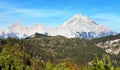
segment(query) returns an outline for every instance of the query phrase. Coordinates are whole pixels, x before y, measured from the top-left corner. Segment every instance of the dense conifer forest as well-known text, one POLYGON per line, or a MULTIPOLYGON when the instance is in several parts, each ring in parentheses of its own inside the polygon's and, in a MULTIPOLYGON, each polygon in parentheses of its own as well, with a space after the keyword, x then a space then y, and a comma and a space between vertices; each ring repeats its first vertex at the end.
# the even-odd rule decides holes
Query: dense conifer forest
POLYGON ((52 37, 53 36, 48 36, 36 33, 34 36, 35 37, 29 37, 25 39, 16 39, 14 38, 0 39, 0 70, 120 70, 120 54, 116 55, 111 55, 106 53, 105 50, 98 47, 96 47, 96 44, 100 42, 104 42, 108 40, 120 39, 120 34, 116 35, 117 36, 112 36, 95 39, 90 39, 92 40, 87 39, 73 38, 68 38, 60 36, 56 36, 52 37))

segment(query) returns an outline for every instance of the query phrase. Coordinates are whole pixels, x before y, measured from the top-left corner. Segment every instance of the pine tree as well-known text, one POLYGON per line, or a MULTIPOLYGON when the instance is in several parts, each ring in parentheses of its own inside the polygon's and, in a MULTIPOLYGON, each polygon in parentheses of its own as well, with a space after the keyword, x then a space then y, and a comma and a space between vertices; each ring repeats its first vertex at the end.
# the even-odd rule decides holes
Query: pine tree
POLYGON ((103 55, 103 59, 99 60, 101 59, 98 59, 97 55, 93 63, 93 70, 113 70, 113 68, 111 64, 109 56, 105 55, 103 55))

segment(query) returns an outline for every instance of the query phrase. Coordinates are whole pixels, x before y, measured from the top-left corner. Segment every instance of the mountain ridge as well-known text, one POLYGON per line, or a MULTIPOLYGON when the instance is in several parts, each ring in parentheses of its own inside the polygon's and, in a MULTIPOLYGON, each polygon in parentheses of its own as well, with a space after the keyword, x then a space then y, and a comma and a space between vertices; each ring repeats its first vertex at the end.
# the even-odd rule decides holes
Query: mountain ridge
POLYGON ((32 26, 23 26, 19 23, 18 22, 14 24, 13 24, 7 28, 2 30, 1 28, 0 33, 0 37, 5 38, 10 37, 25 38, 30 36, 36 33, 46 34, 50 36, 58 36, 56 35, 64 36, 68 38, 76 38, 74 37, 81 38, 89 38, 89 39, 93 38, 97 38, 111 35, 113 35, 117 34, 106 27, 102 25, 100 25, 96 23, 87 17, 80 14, 78 14, 74 16, 67 21, 65 22, 61 25, 55 28, 48 29, 46 28, 41 24, 36 24, 32 26))

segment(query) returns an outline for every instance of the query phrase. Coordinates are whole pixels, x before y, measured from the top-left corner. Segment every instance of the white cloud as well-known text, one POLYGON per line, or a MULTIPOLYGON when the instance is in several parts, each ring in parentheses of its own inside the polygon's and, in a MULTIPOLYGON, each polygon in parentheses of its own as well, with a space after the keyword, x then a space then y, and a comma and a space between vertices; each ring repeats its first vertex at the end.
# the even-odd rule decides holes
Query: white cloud
POLYGON ((41 17, 49 17, 62 16, 67 15, 69 12, 65 10, 61 10, 53 9, 19 9, 13 8, 15 9, 11 9, 15 12, 26 16, 33 17, 38 17, 36 18, 41 17))
MULTIPOLYGON (((53 25, 53 26, 57 24, 62 23, 58 21, 60 20, 61 21, 62 18, 64 22, 64 20, 65 18, 70 16, 71 12, 69 12, 70 10, 55 9, 35 9, 23 8, 19 8, 11 6, 7 7, 9 6, 6 6, 0 5, 0 11, 1 9, 0 14, 0 19, 1 17, 0 24, 1 24, 0 27, 9 27, 5 25, 10 25, 11 23, 18 22, 23 22, 23 24, 25 24, 30 23, 28 24, 33 23, 41 23, 41 22, 46 24, 46 25, 49 23, 52 23, 53 25), (54 19, 51 19, 52 18, 54 19)), ((52 24, 49 24, 50 25, 52 24)))
POLYGON ((19 18, 17 17, 26 18, 31 18, 29 17, 36 18, 40 18, 53 17, 60 16, 58 17, 62 16, 60 17, 68 16, 70 16, 68 15, 72 13, 68 12, 72 10, 70 10, 66 9, 68 10, 56 9, 34 9, 24 8, 20 8, 13 6, 10 4, 6 5, 6 3, 4 4, 5 3, 0 3, 0 17, 6 18, 4 17, 8 18, 6 17, 10 18, 9 17, 13 18, 15 17, 19 18))

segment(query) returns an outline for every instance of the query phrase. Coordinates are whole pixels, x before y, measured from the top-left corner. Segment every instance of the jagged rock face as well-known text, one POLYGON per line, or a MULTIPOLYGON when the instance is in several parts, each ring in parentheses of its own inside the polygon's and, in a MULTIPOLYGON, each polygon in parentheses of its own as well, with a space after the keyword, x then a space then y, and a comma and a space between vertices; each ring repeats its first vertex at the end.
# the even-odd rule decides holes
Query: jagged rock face
POLYGON ((110 54, 115 54, 116 55, 120 53, 120 39, 116 39, 114 40, 103 42, 98 43, 96 46, 101 48, 105 49, 106 52, 110 54))
POLYGON ((111 35, 115 35, 116 33, 111 31, 111 30, 102 25, 100 25, 96 24, 96 23, 85 16, 78 14, 76 15, 64 23, 58 27, 49 29, 46 29, 43 25, 39 24, 38 24, 31 26, 22 26, 21 24, 17 23, 14 24, 10 26, 6 29, 2 30, 1 28, 0 31, 0 37, 4 38, 11 37, 21 38, 25 38, 36 33, 46 34, 52 36, 58 36, 56 35, 64 36, 70 38, 76 38, 74 37, 81 38, 90 38, 88 39, 102 37, 111 35))

